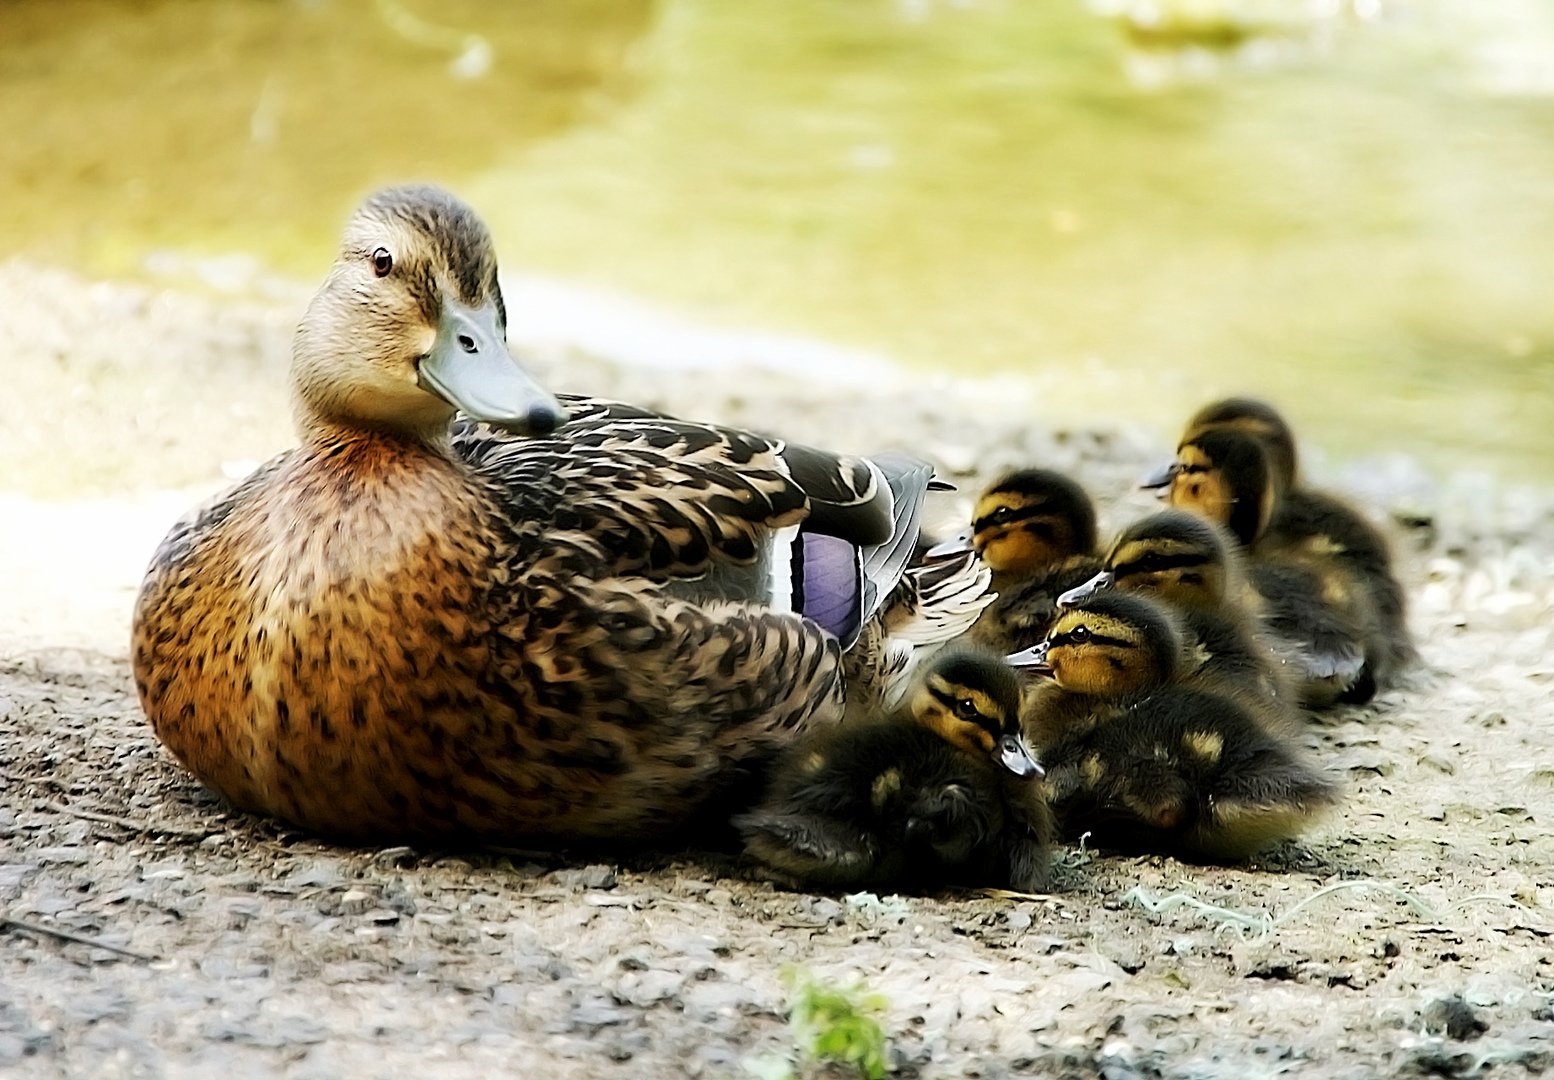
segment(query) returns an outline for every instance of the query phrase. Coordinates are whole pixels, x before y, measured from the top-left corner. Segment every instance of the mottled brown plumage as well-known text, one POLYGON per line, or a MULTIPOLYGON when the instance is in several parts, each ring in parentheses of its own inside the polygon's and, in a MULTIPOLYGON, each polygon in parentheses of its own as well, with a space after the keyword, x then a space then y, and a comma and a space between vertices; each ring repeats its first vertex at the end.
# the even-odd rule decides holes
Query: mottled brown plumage
POLYGON ((552 436, 565 411, 512 364, 489 235, 469 208, 434 188, 375 195, 351 220, 337 261, 299 328, 292 372, 300 444, 176 526, 156 553, 136 605, 132 661, 142 704, 157 735, 194 775, 242 808, 272 814, 324 833, 367 841, 423 836, 549 843, 646 837, 676 830, 741 769, 781 747, 794 732, 838 721, 845 701, 839 640, 798 614, 709 585, 769 571, 774 537, 802 524, 867 547, 891 541, 903 508, 874 464, 590 399, 570 399, 573 420, 552 436), (455 403, 474 415, 449 436, 455 403))

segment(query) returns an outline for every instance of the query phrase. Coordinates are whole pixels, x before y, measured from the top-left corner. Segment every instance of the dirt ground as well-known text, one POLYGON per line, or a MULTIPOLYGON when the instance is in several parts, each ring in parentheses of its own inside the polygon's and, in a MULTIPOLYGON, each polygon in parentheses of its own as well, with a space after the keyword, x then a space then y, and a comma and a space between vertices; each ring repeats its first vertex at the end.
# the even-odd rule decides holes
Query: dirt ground
MULTIPOLYGON (((7 387, 0 408, 0 1075, 123 1077, 744 1076, 797 1056, 785 972, 879 993, 897 1076, 1316 1077, 1538 1075, 1554 1066, 1554 628, 1554 495, 1502 489, 1480 477, 1438 481, 1390 460, 1322 474, 1391 510, 1426 667, 1406 689, 1314 722, 1309 740, 1346 787, 1344 806, 1300 841, 1236 870, 1065 849, 1051 896, 821 897, 776 889, 730 858, 631 855, 611 862, 529 854, 340 849, 227 809, 184 775, 150 738, 135 701, 126 658, 128 612, 140 571, 161 533, 183 508, 289 440, 283 369, 300 295, 258 302, 83 282, 57 272, 0 264, 0 345, 7 387)), ((524 343, 520 310, 513 333, 556 387, 609 393, 852 449, 903 445, 935 459, 964 489, 934 508, 939 528, 959 517, 979 478, 1022 461, 1072 468, 1099 494, 1110 527, 1149 505, 1125 493, 1162 433, 1064 430, 1061 403, 1036 400, 1014 380, 975 384, 908 376, 847 389, 788 375, 630 369, 544 343, 524 343)))

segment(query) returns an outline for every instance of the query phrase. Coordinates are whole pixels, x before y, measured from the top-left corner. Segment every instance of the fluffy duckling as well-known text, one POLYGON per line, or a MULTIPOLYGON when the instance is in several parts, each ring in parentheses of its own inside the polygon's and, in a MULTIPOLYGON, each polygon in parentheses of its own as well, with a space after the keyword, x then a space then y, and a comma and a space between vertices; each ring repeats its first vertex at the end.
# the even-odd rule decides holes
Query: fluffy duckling
POLYGON ((1232 697, 1172 682, 1181 644, 1167 610, 1143 596, 1102 592, 1062 611, 1045 643, 1011 660, 1047 678, 1033 690, 1027 708, 1047 770, 1046 789, 1064 836, 1088 835, 1104 846, 1161 852, 1217 861, 1240 860, 1273 843, 1293 836, 1335 800, 1333 785, 1310 766, 1296 746, 1268 729, 1232 697))
POLYGON ((1251 553, 1250 578, 1265 601, 1265 622, 1271 634, 1293 646, 1292 659, 1304 673, 1299 680, 1301 700, 1314 707, 1369 700, 1379 686, 1389 685, 1415 654, 1403 620, 1403 592, 1392 572, 1390 554, 1382 535, 1354 511, 1331 497, 1308 491, 1283 493, 1261 441, 1240 431, 1222 429, 1207 432, 1181 447, 1168 496, 1173 505, 1191 510, 1226 526, 1251 553))
POLYGON ((1063 592, 1086 581, 1101 568, 1096 555, 1097 529, 1094 505, 1082 487, 1068 476, 1052 470, 1032 468, 1014 471, 987 487, 976 503, 971 527, 958 537, 928 550, 933 558, 972 548, 993 573, 992 588, 997 597, 982 614, 968 635, 973 641, 995 651, 1010 652, 1033 645, 1043 638, 1056 612, 1056 598, 1063 592))
POLYGON ((305 314, 294 343, 291 383, 300 443, 176 525, 155 554, 136 603, 131 658, 140 701, 159 740, 199 779, 238 806, 338 837, 373 842, 434 838, 544 845, 657 837, 695 821, 708 799, 805 730, 839 722, 846 694, 843 659, 902 579, 932 469, 911 459, 845 457, 740 431, 582 399, 564 405, 520 369, 506 346, 506 315, 490 233, 469 207, 435 187, 380 191, 351 217, 333 267, 305 314))
POLYGON ((1072 606, 1108 588, 1150 596, 1174 608, 1186 643, 1187 664, 1178 681, 1234 697, 1269 730, 1283 734, 1295 734, 1302 727, 1292 688, 1287 684, 1287 660, 1270 646, 1259 626, 1262 598, 1248 582, 1233 540, 1218 526, 1197 514, 1167 509, 1134 522, 1121 533, 1106 554, 1103 570, 1084 584, 1059 596, 1061 606, 1072 606))
POLYGON ((960 647, 942 651, 928 663, 905 710, 810 734, 790 746, 775 767, 764 803, 736 820, 750 854, 786 883, 826 889, 897 889, 929 891, 952 884, 1004 886, 1027 892, 1044 886, 1052 822, 1036 779, 1040 772, 1019 727, 1020 685, 1014 673, 997 657, 960 647))
MULTIPOLYGON (((1266 402, 1247 397, 1233 397, 1206 404, 1192 416, 1178 442, 1179 446, 1193 441, 1207 432, 1217 430, 1237 431, 1257 439, 1265 450, 1277 484, 1284 491, 1293 491, 1299 483, 1299 457, 1293 429, 1279 412, 1266 402)), ((1166 488, 1174 475, 1173 462, 1165 462, 1140 485, 1146 488, 1166 488)))
POLYGON ((1307 680, 1311 705, 1367 700, 1379 686, 1388 685, 1417 655, 1406 625, 1406 599, 1393 571, 1389 544, 1379 531, 1343 501, 1301 485, 1293 430, 1271 405, 1237 397, 1206 406, 1189 422, 1175 461, 1145 483, 1162 489, 1171 504, 1195 510, 1225 524, 1254 553, 1254 576, 1261 591, 1279 596, 1271 611, 1286 635, 1306 644, 1313 677, 1307 680), (1284 564, 1276 575, 1263 574, 1255 563, 1276 558, 1284 564), (1305 573, 1288 569, 1291 557, 1305 563, 1305 573), (1344 641, 1345 627, 1365 639, 1344 641), (1308 589, 1315 574, 1316 594, 1308 589))

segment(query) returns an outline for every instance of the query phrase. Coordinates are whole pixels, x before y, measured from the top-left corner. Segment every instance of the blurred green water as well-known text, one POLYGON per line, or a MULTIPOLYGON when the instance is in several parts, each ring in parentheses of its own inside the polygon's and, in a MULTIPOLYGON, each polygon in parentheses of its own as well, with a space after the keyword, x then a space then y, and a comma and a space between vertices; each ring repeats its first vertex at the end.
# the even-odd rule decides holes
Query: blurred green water
POLYGON ((149 250, 252 251, 280 269, 310 277, 322 272, 344 213, 371 185, 408 177, 435 177, 467 195, 493 223, 507 266, 618 287, 714 321, 814 334, 891 354, 916 367, 1026 372, 1050 391, 1045 420, 1113 415, 1168 426, 1208 394, 1253 390, 1285 403, 1302 431, 1341 454, 1403 449, 1444 465, 1490 466, 1511 477, 1546 478, 1554 461, 1554 66, 1554 12, 1537 0, 1335 3, 1329 19, 1312 3, 1163 3, 1199 21, 1122 25, 1073 0, 788 0, 780 5, 701 0, 536 0, 497 7, 469 0, 149 0, 0 3, 1 238, 5 249, 112 273, 134 273, 149 250), (476 32, 489 49, 489 70, 464 80, 449 69, 476 32), (1183 49, 1196 33, 1212 48, 1183 49))

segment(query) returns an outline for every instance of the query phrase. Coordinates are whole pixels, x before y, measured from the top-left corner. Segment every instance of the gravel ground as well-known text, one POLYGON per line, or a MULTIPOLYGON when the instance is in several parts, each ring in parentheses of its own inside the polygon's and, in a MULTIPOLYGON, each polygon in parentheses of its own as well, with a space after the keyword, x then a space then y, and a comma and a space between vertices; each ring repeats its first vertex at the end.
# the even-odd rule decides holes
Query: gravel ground
MULTIPOLYGON (((1237 870, 1064 851, 1051 896, 821 897, 772 888, 732 859, 642 855, 608 863, 529 853, 341 849, 230 810, 187 778, 153 742, 136 705, 125 658, 129 602, 150 548, 181 509, 288 441, 283 371, 301 293, 263 302, 82 282, 62 272, 0 264, 0 343, 12 392, 0 404, 0 563, 8 570, 0 606, 0 921, 0 1076, 463 1076, 485 1071, 544 1077, 740 1076, 798 1053, 788 1022, 788 971, 880 993, 895 1072, 900 1076, 1321 1077, 1537 1075, 1554 1066, 1554 733, 1549 709, 1554 672, 1554 496, 1465 478, 1439 483, 1405 463, 1378 460, 1324 477, 1391 508, 1426 665, 1409 687, 1313 724, 1310 741, 1345 783, 1346 804, 1301 841, 1237 870)), ((1159 433, 1063 430, 1057 409, 1016 380, 965 384, 902 375, 884 385, 846 389, 772 372, 728 375, 626 368, 549 343, 531 350, 554 386, 608 393, 847 448, 907 446, 935 459, 964 489, 934 507, 938 528, 957 520, 980 479, 1017 462, 1070 467, 1100 495, 1109 526, 1148 505, 1123 491, 1162 440, 1159 433)))

